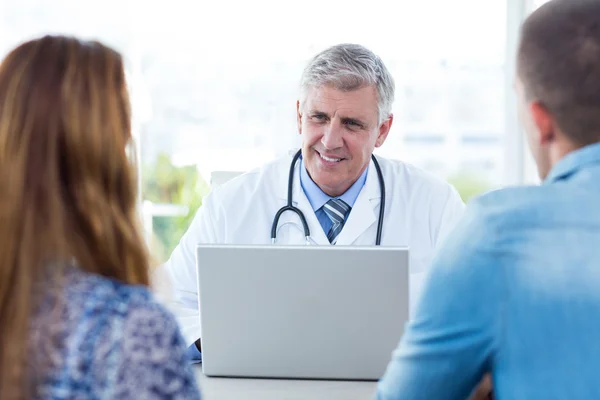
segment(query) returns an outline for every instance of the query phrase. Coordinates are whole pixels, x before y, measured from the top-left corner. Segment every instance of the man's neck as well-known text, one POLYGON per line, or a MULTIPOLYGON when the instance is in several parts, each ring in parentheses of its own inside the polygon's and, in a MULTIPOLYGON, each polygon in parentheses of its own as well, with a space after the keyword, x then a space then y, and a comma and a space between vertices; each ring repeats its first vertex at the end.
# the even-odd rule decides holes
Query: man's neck
POLYGON ((559 135, 557 139, 553 146, 551 146, 549 155, 550 157, 551 166, 553 167, 568 154, 581 148, 585 146, 581 145, 577 145, 563 135, 559 135))
POLYGON ((338 191, 325 190, 314 181, 310 176, 307 170, 303 164, 300 174, 300 182, 305 193, 309 201, 315 210, 320 208, 325 202, 331 198, 340 198, 352 207, 358 196, 365 184, 368 172, 367 169, 363 170, 358 179, 349 186, 342 192, 338 194, 338 191))
POLYGON ((357 178, 353 181, 344 185, 345 186, 333 188, 327 187, 321 185, 317 182, 310 176, 310 173, 307 169, 307 173, 310 179, 327 195, 333 198, 339 197, 346 193, 355 183, 363 177, 363 174, 368 166, 364 166, 357 178))

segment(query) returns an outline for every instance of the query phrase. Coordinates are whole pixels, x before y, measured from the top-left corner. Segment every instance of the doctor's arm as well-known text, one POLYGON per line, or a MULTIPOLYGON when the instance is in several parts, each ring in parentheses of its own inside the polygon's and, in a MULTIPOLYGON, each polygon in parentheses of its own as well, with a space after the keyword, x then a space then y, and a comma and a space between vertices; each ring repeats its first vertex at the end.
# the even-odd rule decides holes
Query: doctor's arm
POLYGON ((377 388, 377 400, 419 399, 453 399, 464 400, 469 396, 485 374, 491 371, 497 346, 502 316, 500 309, 503 281, 500 267, 495 261, 499 255, 485 241, 491 238, 485 234, 485 224, 471 217, 464 216, 469 221, 462 221, 452 235, 447 239, 435 258, 424 287, 422 296, 386 371, 377 388))
POLYGON ((196 252, 197 244, 206 243, 217 243, 218 239, 215 233, 213 213, 216 213, 211 194, 205 198, 202 206, 198 210, 190 226, 171 255, 168 261, 159 268, 163 270, 168 279, 171 286, 172 298, 167 302, 170 310, 175 314, 188 350, 187 355, 198 362, 200 354, 195 343, 200 338, 200 319, 198 305, 196 252))
POLYGON ((434 248, 439 248, 446 237, 448 237, 461 220, 465 212, 466 207, 460 195, 453 186, 449 186, 448 189, 447 194, 444 199, 444 202, 441 207, 442 212, 438 220, 439 224, 436 230, 437 234, 435 238, 434 248))

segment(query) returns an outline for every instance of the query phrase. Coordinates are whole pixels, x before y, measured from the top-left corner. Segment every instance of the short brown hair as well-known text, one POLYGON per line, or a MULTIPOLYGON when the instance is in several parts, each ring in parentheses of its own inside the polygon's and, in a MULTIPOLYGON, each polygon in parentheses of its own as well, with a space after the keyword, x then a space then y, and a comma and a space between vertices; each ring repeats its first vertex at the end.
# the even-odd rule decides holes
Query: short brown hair
POLYGON ((538 101, 553 114, 561 131, 576 144, 582 146, 600 141, 600 0, 552 0, 542 6, 530 15, 522 26, 520 44, 517 57, 517 73, 524 86, 525 95, 530 100, 538 101))

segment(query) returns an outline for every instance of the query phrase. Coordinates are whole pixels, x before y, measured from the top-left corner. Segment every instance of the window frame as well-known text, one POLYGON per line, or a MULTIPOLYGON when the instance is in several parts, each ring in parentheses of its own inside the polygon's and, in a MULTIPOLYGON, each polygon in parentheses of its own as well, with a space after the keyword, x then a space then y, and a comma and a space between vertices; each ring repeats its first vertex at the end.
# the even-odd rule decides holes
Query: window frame
POLYGON ((517 100, 514 90, 514 83, 516 58, 520 34, 520 27, 533 6, 533 0, 506 0, 506 21, 507 27, 506 31, 505 78, 505 111, 504 160, 504 185, 520 185, 532 182, 528 168, 530 156, 527 149, 525 133, 519 122, 517 107, 517 100))

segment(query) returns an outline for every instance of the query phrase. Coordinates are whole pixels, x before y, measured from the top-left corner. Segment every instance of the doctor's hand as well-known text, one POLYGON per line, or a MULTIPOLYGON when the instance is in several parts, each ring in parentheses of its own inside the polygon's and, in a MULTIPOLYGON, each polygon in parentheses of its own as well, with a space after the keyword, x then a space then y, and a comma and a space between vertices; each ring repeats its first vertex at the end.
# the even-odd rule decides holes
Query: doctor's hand
POLYGON ((493 391, 493 386, 491 376, 490 374, 486 374, 481 381, 469 399, 470 400, 494 400, 493 391))

